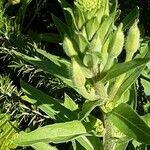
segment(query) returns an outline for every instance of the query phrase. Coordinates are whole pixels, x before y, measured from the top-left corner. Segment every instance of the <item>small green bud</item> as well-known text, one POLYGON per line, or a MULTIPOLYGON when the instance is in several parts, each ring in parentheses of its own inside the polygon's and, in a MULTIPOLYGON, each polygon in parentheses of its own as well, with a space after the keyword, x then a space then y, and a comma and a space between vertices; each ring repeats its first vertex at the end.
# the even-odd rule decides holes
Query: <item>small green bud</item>
POLYGON ((86 79, 82 70, 79 64, 75 58, 73 56, 72 61, 72 78, 73 82, 76 87, 81 87, 85 85, 86 79))
POLYGON ((110 44, 110 56, 114 57, 114 58, 118 56, 121 52, 124 45, 124 34, 122 30, 123 24, 121 23, 117 30, 115 32, 113 36, 112 35, 112 40, 110 44))
POLYGON ((20 0, 8 0, 8 3, 11 5, 15 5, 20 3, 20 0))
POLYGON ((97 65, 99 62, 99 57, 94 53, 89 53, 87 52, 84 57, 83 60, 84 65, 87 67, 91 68, 97 66, 97 65))
POLYGON ((139 48, 140 40, 140 31, 137 24, 139 22, 136 21, 131 27, 129 30, 128 35, 126 41, 125 48, 127 52, 127 53, 134 54, 137 50, 139 48))
POLYGON ((63 48, 67 56, 71 57, 77 55, 77 53, 72 42, 68 37, 68 36, 65 35, 64 38, 63 44, 63 48))

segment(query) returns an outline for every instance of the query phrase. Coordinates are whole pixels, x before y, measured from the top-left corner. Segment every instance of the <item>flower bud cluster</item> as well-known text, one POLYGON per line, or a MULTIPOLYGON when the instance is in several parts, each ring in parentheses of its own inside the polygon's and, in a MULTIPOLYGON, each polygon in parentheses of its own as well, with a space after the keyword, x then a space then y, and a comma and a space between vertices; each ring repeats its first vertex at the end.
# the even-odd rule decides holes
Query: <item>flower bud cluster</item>
MULTIPOLYGON (((72 66, 71 69, 71 73, 73 84, 77 87, 86 87, 86 85, 92 78, 92 81, 99 77, 101 73, 106 73, 117 61, 118 57, 121 53, 125 47, 127 55, 131 54, 132 56, 137 50, 139 46, 140 32, 137 23, 137 21, 133 24, 129 30, 127 37, 126 38, 123 29, 123 22, 118 26, 114 25, 119 12, 117 9, 117 5, 113 10, 109 4, 109 0, 76 0, 74 3, 74 7, 69 11, 72 17, 72 21, 69 27, 71 34, 65 34, 63 42, 63 48, 67 56, 71 57, 71 62, 72 66), (89 75, 85 75, 85 69, 89 73, 89 75)), ((99 95, 98 91, 103 91, 94 86, 94 84, 97 85, 96 81, 93 82, 93 87, 95 91, 99 95)), ((107 87, 105 92, 107 94, 107 87)), ((101 85, 105 86, 102 82, 101 85)))

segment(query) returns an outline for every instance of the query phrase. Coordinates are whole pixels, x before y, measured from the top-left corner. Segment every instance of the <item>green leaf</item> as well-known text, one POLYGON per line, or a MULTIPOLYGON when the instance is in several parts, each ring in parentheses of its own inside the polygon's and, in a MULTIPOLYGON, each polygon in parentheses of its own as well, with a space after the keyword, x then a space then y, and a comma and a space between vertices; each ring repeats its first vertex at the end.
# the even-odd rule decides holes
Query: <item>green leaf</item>
POLYGON ((140 76, 142 85, 143 85, 144 91, 144 93, 148 96, 150 96, 150 75, 148 74, 145 73, 147 72, 142 72, 144 73, 140 76))
POLYGON ((70 10, 71 6, 66 0, 58 0, 58 1, 61 5, 62 9, 64 13, 65 19, 67 23, 69 26, 72 25, 72 18, 73 20, 72 16, 73 14, 71 9, 71 15, 70 12, 66 11, 66 8, 69 8, 70 10))
POLYGON ((26 83, 22 81, 21 80, 21 85, 23 90, 27 96, 28 97, 24 99, 31 103, 37 106, 49 116, 49 117, 58 121, 61 121, 72 120, 76 118, 74 113, 59 103, 59 100, 53 98, 39 90, 26 83))
POLYGON ((100 34, 101 43, 103 44, 104 41, 106 36, 109 31, 110 28, 112 31, 112 26, 115 16, 115 12, 113 13, 108 17, 105 17, 100 27, 97 32, 100 34))
POLYGON ((120 141, 116 143, 115 148, 115 150, 126 150, 127 146, 129 142, 130 141, 124 141, 120 140, 120 141))
POLYGON ((108 117, 112 122, 119 130, 125 134, 130 138, 132 138, 138 141, 139 142, 147 144, 150 144, 150 128, 148 126, 138 115, 128 104, 122 103, 111 112, 108 115, 108 117))
POLYGON ((87 137, 83 136, 77 139, 76 140, 87 150, 102 150, 102 146, 103 147, 101 142, 100 141, 98 137, 91 136, 87 137))
POLYGON ((150 45, 150 38, 149 37, 145 37, 147 38, 144 38, 140 45, 140 46, 139 52, 141 52, 134 57, 136 58, 142 58, 146 56, 146 55, 150 55, 149 53, 150 45))
POLYGON ((78 109, 78 106, 66 93, 65 96, 64 106, 72 111, 74 111, 78 109))
POLYGON ((135 20, 139 18, 139 8, 137 7, 131 11, 122 21, 123 25, 123 30, 129 29, 131 26, 135 21, 135 20))
POLYGON ((150 113, 149 113, 143 116, 140 117, 146 122, 146 123, 150 128, 150 113))
POLYGON ((64 8, 64 14, 65 12, 66 19, 68 26, 71 26, 72 27, 72 31, 73 29, 78 30, 78 29, 75 18, 74 14, 71 8, 64 8))
POLYGON ((94 101, 88 101, 83 104, 82 110, 79 114, 79 120, 82 120, 88 116, 95 107, 102 105, 102 101, 101 100, 98 100, 94 101))
POLYGON ((110 80, 116 77, 117 77, 122 74, 127 73, 127 72, 133 70, 131 69, 135 69, 141 66, 142 66, 142 67, 150 61, 150 59, 148 58, 144 58, 144 59, 142 58, 138 58, 131 61, 122 63, 115 64, 112 68, 111 67, 105 75, 104 74, 102 78, 102 82, 105 82, 110 80))
POLYGON ((14 144, 13 141, 16 137, 17 136, 17 132, 15 128, 16 128, 17 124, 16 121, 12 122, 10 122, 10 116, 6 114, 0 114, 0 150, 7 150, 14 149, 18 146, 14 144))
POLYGON ((52 14, 52 18, 57 28, 57 29, 59 32, 61 36, 62 40, 63 40, 64 35, 66 34, 70 35, 69 34, 68 30, 69 32, 68 26, 57 17, 56 16, 52 14))
POLYGON ((52 125, 48 125, 43 127, 39 127, 39 128, 29 133, 20 133, 18 137, 15 141, 16 144, 22 146, 29 146, 39 142, 50 143, 50 142, 55 143, 60 143, 69 141, 79 137, 82 135, 88 134, 87 133, 86 128, 84 126, 80 121, 75 120, 75 121, 68 122, 62 123, 56 123, 52 125))
POLYGON ((77 139, 76 140, 87 150, 94 150, 94 148, 90 141, 89 141, 87 137, 83 136, 77 139))
POLYGON ((46 143, 40 142, 39 143, 33 144, 32 147, 36 150, 57 150, 57 148, 50 145, 46 143))
POLYGON ((135 111, 137 107, 137 93, 136 84, 132 84, 134 85, 131 85, 130 92, 130 94, 129 101, 126 103, 129 104, 135 111))
POLYGON ((121 95, 127 91, 130 87, 136 80, 138 78, 145 67, 145 65, 141 65, 143 66, 137 68, 131 72, 131 73, 127 75, 127 77, 121 85, 114 98, 114 99, 116 102, 119 98, 120 100, 121 95))
POLYGON ((94 17, 88 21, 85 26, 86 26, 86 32, 88 36, 88 40, 90 41, 94 35, 97 30, 98 30, 99 26, 99 22, 97 18, 98 17, 94 17))
POLYGON ((79 49, 81 53, 84 53, 86 49, 89 44, 88 40, 84 37, 82 33, 78 32, 75 32, 74 34, 74 38, 76 41, 77 44, 78 42, 79 49))
POLYGON ((50 59, 48 60, 43 60, 42 58, 42 60, 38 58, 34 58, 18 52, 17 51, 13 51, 14 54, 21 59, 22 59, 27 62, 36 66, 44 71, 46 71, 46 72, 51 74, 59 78, 65 83, 72 87, 73 87, 73 85, 70 79, 68 78, 70 78, 68 66, 68 63, 65 63, 65 61, 61 59, 60 58, 53 55, 47 53, 43 51, 41 52, 41 50, 38 50, 38 52, 40 52, 44 55, 48 57, 50 59))

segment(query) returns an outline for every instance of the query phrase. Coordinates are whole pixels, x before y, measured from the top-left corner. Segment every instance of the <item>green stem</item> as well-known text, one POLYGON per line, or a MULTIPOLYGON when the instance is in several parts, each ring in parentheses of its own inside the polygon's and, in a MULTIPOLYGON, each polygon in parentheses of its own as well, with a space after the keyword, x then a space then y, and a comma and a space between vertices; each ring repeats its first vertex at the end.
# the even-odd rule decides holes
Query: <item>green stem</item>
POLYGON ((105 130, 106 132, 103 140, 104 150, 114 150, 115 144, 115 142, 113 138, 112 139, 113 134, 111 133, 113 133, 112 124, 106 117, 104 121, 105 126, 105 130))

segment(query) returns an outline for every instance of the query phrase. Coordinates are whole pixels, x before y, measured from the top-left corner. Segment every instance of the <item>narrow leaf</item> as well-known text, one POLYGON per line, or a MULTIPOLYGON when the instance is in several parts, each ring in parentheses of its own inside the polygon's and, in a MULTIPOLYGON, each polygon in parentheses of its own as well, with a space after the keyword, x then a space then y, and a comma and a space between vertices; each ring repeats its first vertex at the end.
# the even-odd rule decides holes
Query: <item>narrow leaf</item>
POLYGON ((121 85, 114 98, 116 102, 119 98, 120 100, 121 95, 126 92, 129 88, 136 80, 140 75, 143 70, 144 70, 145 66, 145 65, 142 66, 137 68, 131 72, 132 73, 126 76, 128 76, 125 80, 121 85))
POLYGON ((66 93, 65 96, 64 106, 72 111, 74 111, 78 109, 78 106, 66 93))
POLYGON ((114 78, 119 76, 120 75, 132 70, 132 69, 136 69, 136 68, 144 65, 150 61, 150 59, 148 58, 143 58, 145 59, 141 58, 137 58, 139 59, 135 59, 133 60, 128 62, 115 64, 111 69, 110 67, 110 69, 102 78, 102 82, 105 82, 110 80, 114 78))
POLYGON ((129 29, 131 25, 135 22, 136 18, 137 20, 139 16, 139 8, 137 7, 134 9, 124 18, 122 22, 123 24, 123 30, 129 29))
POLYGON ((101 100, 97 100, 95 101, 89 101, 84 103, 82 109, 82 110, 79 114, 79 120, 82 120, 88 116, 95 107, 102 105, 102 101, 101 100))
POLYGON ((58 121, 62 121, 71 120, 75 119, 75 114, 72 114, 74 113, 59 103, 59 100, 53 98, 39 90, 26 83, 22 81, 21 80, 21 85, 23 90, 26 94, 29 99, 29 102, 36 105, 37 106, 43 111, 50 117, 53 119, 57 120, 58 121))
POLYGON ((141 143, 150 144, 150 128, 148 126, 138 115, 128 104, 122 103, 111 112, 109 113, 108 117, 112 122, 118 129, 129 137, 134 139, 141 143))
POLYGON ((68 26, 57 17, 56 16, 52 14, 52 18, 57 28, 57 29, 59 32, 61 36, 61 37, 63 41, 63 38, 65 34, 69 34, 68 30, 69 32, 68 26))
POLYGON ((16 144, 22 146, 29 146, 34 144, 37 143, 41 142, 48 143, 52 142, 53 143, 60 143, 69 141, 74 139, 82 135, 88 134, 87 133, 86 128, 84 126, 80 121, 75 120, 75 121, 68 122, 64 123, 57 123, 52 125, 48 125, 43 127, 39 127, 39 128, 29 133, 20 133, 18 137, 15 141, 16 144))
MULTIPOLYGON (((66 63, 62 63, 62 61, 56 60, 56 59, 55 55, 54 57, 51 57, 51 61, 49 60, 50 61, 44 60, 42 60, 38 58, 34 58, 18 52, 17 51, 13 51, 14 54, 21 59, 22 59, 27 62, 28 62, 33 65, 38 66, 38 68, 42 69, 43 71, 47 71, 46 72, 58 77, 59 78, 64 82, 70 86, 72 87, 73 86, 71 80, 69 79, 70 77, 68 70, 68 66, 66 66, 66 63)), ((52 54, 50 54, 48 55, 47 53, 48 56, 52 54)))

